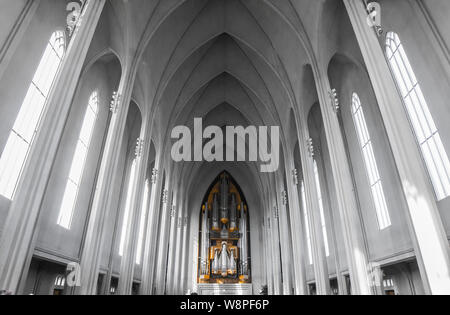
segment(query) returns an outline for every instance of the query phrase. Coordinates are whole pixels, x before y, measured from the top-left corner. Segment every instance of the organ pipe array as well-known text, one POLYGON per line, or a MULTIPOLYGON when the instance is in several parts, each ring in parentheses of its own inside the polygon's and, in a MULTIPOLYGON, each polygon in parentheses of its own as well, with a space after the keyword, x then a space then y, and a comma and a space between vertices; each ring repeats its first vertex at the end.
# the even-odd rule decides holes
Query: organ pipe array
POLYGON ((248 210, 239 191, 231 180, 228 174, 224 173, 219 177, 218 181, 209 194, 207 200, 202 207, 199 256, 199 283, 250 283, 250 268, 248 216, 248 210))

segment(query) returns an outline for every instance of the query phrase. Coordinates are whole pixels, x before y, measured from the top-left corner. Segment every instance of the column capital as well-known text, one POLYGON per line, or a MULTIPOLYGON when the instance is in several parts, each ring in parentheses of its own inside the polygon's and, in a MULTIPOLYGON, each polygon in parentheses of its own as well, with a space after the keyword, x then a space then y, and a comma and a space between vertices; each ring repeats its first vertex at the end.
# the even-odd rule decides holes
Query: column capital
POLYGON ((329 93, 329 95, 331 102, 331 106, 334 112, 337 113, 339 112, 340 108, 340 102, 338 96, 337 90, 336 89, 332 89, 329 93))
POLYGON ((279 219, 279 210, 277 205, 274 205, 273 210, 273 215, 274 219, 279 219))
POLYGON ((306 142, 308 153, 311 158, 314 158, 315 155, 314 142, 312 138, 309 138, 306 142))
POLYGON ((136 142, 135 153, 135 155, 138 159, 139 158, 143 155, 142 154, 144 147, 144 140, 140 138, 138 138, 136 142))
POLYGON ((367 13, 367 22, 369 26, 373 28, 378 37, 380 37, 383 35, 384 31, 381 24, 381 6, 378 2, 374 1, 369 3, 368 3, 366 7, 367 13))
POLYGON ((285 206, 288 204, 288 200, 287 191, 285 190, 284 189, 281 193, 281 199, 284 207, 285 206))
POLYGON ((167 204, 168 202, 168 195, 169 193, 167 189, 165 189, 164 191, 163 189, 162 196, 162 203, 167 204))
POLYGON ((157 182, 158 176, 159 171, 155 168, 153 168, 152 173, 151 180, 151 182, 154 186, 157 182))
POLYGON ((293 169, 292 171, 293 181, 294 186, 298 186, 299 182, 298 171, 297 169, 293 169))
POLYGON ((80 18, 84 8, 87 1, 88 0, 79 0, 77 1, 72 1, 67 4, 66 9, 69 13, 67 16, 66 22, 67 24, 66 28, 68 33, 69 39, 73 34, 76 28, 78 28, 81 22, 80 18))
POLYGON ((172 219, 176 217, 176 211, 177 213, 176 209, 176 205, 172 205, 170 211, 170 216, 172 219))
POLYGON ((112 114, 116 114, 117 113, 120 106, 121 95, 118 91, 114 91, 112 97, 112 98, 110 105, 110 111, 112 114))

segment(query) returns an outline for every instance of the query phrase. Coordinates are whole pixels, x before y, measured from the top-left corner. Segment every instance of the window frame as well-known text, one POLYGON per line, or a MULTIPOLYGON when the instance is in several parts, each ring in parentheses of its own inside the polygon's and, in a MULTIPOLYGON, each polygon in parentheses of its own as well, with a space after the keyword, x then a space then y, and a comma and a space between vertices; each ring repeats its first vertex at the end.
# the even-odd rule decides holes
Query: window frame
POLYGON ((43 116, 47 108, 48 102, 62 66, 66 52, 67 44, 67 40, 65 32, 60 29, 55 29, 50 36, 32 78, 20 107, 4 148, 0 156, 0 171, 6 172, 0 177, 5 178, 7 169, 9 172, 8 180, 2 183, 0 179, 0 195, 10 200, 14 200, 17 189, 23 174, 24 169, 27 162, 37 134, 38 134, 42 121, 43 116), (17 164, 14 171, 11 170, 11 163, 17 164), (40 104, 40 109, 35 107, 30 104, 40 104), (28 115, 34 109, 34 115, 28 115))
POLYGON ((82 125, 78 137, 74 153, 72 157, 72 161, 68 176, 67 177, 66 186, 61 204, 57 222, 57 225, 68 230, 70 230, 72 226, 74 213, 78 202, 78 198, 86 167, 96 126, 99 118, 100 104, 100 96, 99 92, 96 88, 90 95, 83 119, 82 125), (69 185, 76 190, 72 200, 65 197, 70 198, 69 194, 69 185), (82 160, 81 164, 80 164, 77 158, 81 158, 82 160), (64 203, 67 201, 71 201, 69 205, 64 203), (77 170, 76 168, 77 160, 79 164, 77 170), (84 140, 83 136, 87 136, 88 138, 84 140), (89 114, 93 115, 93 117, 89 118, 89 114), (75 169, 75 176, 72 175, 75 169), (88 131, 84 129, 88 127, 88 131), (81 151, 78 150, 82 147, 81 151))
POLYGON ((380 231, 386 230, 392 226, 392 222, 387 201, 382 177, 380 172, 370 131, 367 122, 367 118, 365 114, 364 107, 358 93, 353 92, 351 96, 351 114, 355 130, 356 136, 358 140, 359 148, 365 168, 366 177, 370 188, 373 204, 375 208, 378 225, 380 231))
POLYGON ((387 33, 385 41, 385 55, 388 65, 404 107, 408 119, 423 161, 429 180, 434 192, 436 200, 439 202, 450 197, 450 160, 441 138, 439 129, 436 124, 427 101, 424 94, 420 83, 416 76, 415 72, 403 44, 398 33, 391 31, 387 33), (404 78, 408 76, 408 80, 412 87, 408 89, 408 81, 404 78), (447 180, 442 175, 443 171, 447 174, 447 180), (428 125, 428 135, 424 125, 428 125), (431 141, 434 149, 429 146, 431 141), (400 62, 404 68, 402 72, 400 62), (415 98, 411 97, 414 93, 415 98), (421 116, 418 110, 422 112, 421 116), (422 134, 423 142, 420 134, 422 134), (398 56, 399 62, 396 56, 398 56), (394 61, 396 66, 394 67, 394 61))

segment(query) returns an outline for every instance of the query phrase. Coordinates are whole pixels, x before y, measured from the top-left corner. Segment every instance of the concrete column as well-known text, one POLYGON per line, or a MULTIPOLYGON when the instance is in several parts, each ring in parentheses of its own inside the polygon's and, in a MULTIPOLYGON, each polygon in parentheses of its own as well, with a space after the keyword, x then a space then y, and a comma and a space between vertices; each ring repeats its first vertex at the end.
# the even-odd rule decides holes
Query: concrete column
POLYGON ((140 290, 142 295, 151 295, 153 292, 153 269, 155 257, 156 247, 157 229, 159 224, 158 221, 160 213, 160 207, 162 184, 162 173, 159 169, 162 162, 162 156, 159 152, 155 164, 155 173, 152 178, 152 192, 149 205, 149 214, 147 218, 147 224, 145 242, 144 242, 142 278, 142 282, 140 290))
POLYGON ((136 147, 136 174, 134 183, 129 183, 133 185, 133 190, 131 206, 131 210, 129 214, 128 224, 126 227, 126 234, 124 251, 121 262, 120 275, 118 289, 118 294, 123 295, 131 295, 134 277, 134 273, 136 262, 137 245, 139 237, 139 228, 142 211, 146 211, 143 207, 143 197, 147 176, 148 164, 150 151, 151 127, 148 117, 143 117, 143 125, 141 129, 141 134, 136 147))
POLYGON ((156 295, 161 295, 165 294, 166 281, 167 269, 167 256, 169 235, 170 221, 170 210, 172 203, 172 191, 170 187, 170 180, 168 180, 164 189, 163 194, 161 217, 161 225, 159 229, 158 246, 158 250, 156 258, 155 273, 155 277, 156 295))
POLYGON ((283 295, 282 278, 282 261, 280 249, 279 218, 279 209, 277 204, 275 204, 270 208, 268 210, 268 219, 270 223, 270 227, 269 238, 271 242, 272 260, 272 268, 274 285, 273 288, 273 295, 283 295))
POLYGON ((36 229, 43 197, 45 193, 47 183, 63 132, 87 53, 106 0, 98 1, 88 1, 82 13, 80 26, 75 30, 54 85, 50 92, 39 130, 31 149, 15 194, 15 198, 10 207, 0 243, 0 289, 5 289, 17 294, 20 282, 24 280, 30 259, 35 246, 36 229))
POLYGON ((445 41, 442 36, 442 32, 446 30, 439 29, 430 13, 428 9, 429 4, 425 3, 421 0, 414 0, 412 1, 408 1, 408 3, 416 13, 415 21, 421 24, 422 28, 426 31, 431 44, 429 49, 434 51, 437 55, 443 68, 444 68, 447 74, 450 75, 450 52, 445 41))
POLYGON ((118 91, 118 98, 115 106, 112 106, 112 114, 106 142, 93 203, 89 219, 85 242, 84 242, 81 256, 82 286, 76 292, 82 295, 95 295, 97 283, 98 273, 101 261, 101 250, 103 246, 106 215, 108 211, 112 207, 113 193, 114 193, 112 183, 116 182, 117 171, 120 158, 119 153, 124 138, 124 134, 135 76, 129 68, 124 68, 118 91))
POLYGON ((450 293, 450 254, 449 245, 440 215, 433 189, 416 140, 407 117, 402 100, 397 89, 383 50, 374 31, 367 24, 367 12, 362 1, 344 0, 345 5, 362 52, 386 128, 402 184, 408 206, 408 215, 412 237, 415 243, 415 250, 425 289, 428 294, 446 295, 450 293))
POLYGON ((310 139, 306 120, 307 119, 300 115, 297 118, 298 131, 300 154, 305 191, 305 202, 308 209, 304 209, 308 215, 309 227, 311 239, 311 243, 315 278, 318 295, 328 295, 331 293, 330 286, 327 262, 320 216, 318 197, 313 164, 314 160, 313 149, 310 139))
MULTIPOLYGON (((174 259, 174 272, 172 283, 172 289, 171 294, 180 294, 181 284, 180 278, 181 274, 182 262, 181 264, 182 256, 182 247, 183 225, 183 217, 185 213, 184 207, 179 207, 178 213, 176 218, 176 243, 174 259)), ((184 200, 181 197, 180 200, 184 200)))
POLYGON ((325 220, 327 221, 328 233, 330 248, 330 252, 333 256, 336 273, 336 277, 339 291, 339 295, 343 295, 345 284, 344 285, 345 280, 341 273, 341 270, 339 254, 339 249, 337 241, 337 234, 335 220, 333 213, 333 208, 329 187, 326 183, 330 182, 329 178, 326 173, 325 166, 325 162, 322 153, 318 152, 316 156, 316 160, 318 164, 318 169, 323 197, 325 220))
POLYGON ((287 193, 284 189, 281 178, 277 182, 277 186, 280 189, 277 189, 278 217, 279 222, 278 227, 280 238, 281 257, 283 281, 283 295, 292 295, 292 280, 294 275, 291 273, 293 260, 291 241, 291 236, 289 232, 288 212, 287 203, 287 193))
POLYGON ((173 296, 173 290, 175 270, 176 261, 175 260, 177 244, 177 233, 178 231, 177 224, 179 212, 179 209, 177 205, 177 199, 175 191, 174 196, 172 203, 169 210, 170 216, 170 227, 168 255, 167 268, 167 274, 166 293, 173 296))
POLYGON ((295 165, 291 159, 289 168, 286 168, 287 184, 287 191, 290 205, 289 210, 291 230, 293 257, 295 284, 295 295, 307 295, 305 256, 308 250, 303 246, 305 235, 302 224, 301 214, 301 210, 297 186, 298 186, 298 177, 297 170, 294 169, 295 165), (287 171, 292 168, 292 172, 287 171))
POLYGON ((185 294, 185 293, 187 289, 187 278, 188 280, 187 272, 188 268, 187 267, 189 252, 189 233, 190 227, 188 223, 188 214, 186 209, 186 213, 184 215, 183 222, 183 226, 182 231, 183 229, 182 244, 182 255, 181 268, 181 272, 179 280, 181 285, 180 286, 180 290, 179 294, 185 294))
POLYGON ((341 223, 343 230, 344 241, 352 285, 353 295, 371 295, 374 293, 370 276, 369 264, 364 239, 364 232, 360 214, 354 189, 350 166, 346 152, 344 139, 341 131, 336 108, 333 105, 330 95, 331 87, 325 70, 315 65, 313 69, 324 125, 336 193, 341 223))
POLYGON ((32 19, 41 1, 39 0, 27 0, 20 14, 17 18, 16 22, 6 40, 0 48, 0 79, 8 66, 10 61, 16 50, 23 36, 27 30, 32 19))
POLYGON ((293 270, 293 259, 291 241, 291 236, 289 232, 288 222, 287 217, 288 216, 287 212, 288 210, 285 204, 281 203, 279 207, 279 225, 280 241, 282 262, 283 274, 283 295, 292 295, 292 290, 293 286, 292 281, 295 278, 291 271, 293 270))
POLYGON ((264 235, 264 240, 265 242, 263 243, 265 248, 266 266, 267 280, 268 290, 270 295, 274 295, 274 274, 272 248, 271 244, 272 244, 270 236, 270 229, 271 225, 269 216, 266 212, 264 215, 265 228, 264 235))

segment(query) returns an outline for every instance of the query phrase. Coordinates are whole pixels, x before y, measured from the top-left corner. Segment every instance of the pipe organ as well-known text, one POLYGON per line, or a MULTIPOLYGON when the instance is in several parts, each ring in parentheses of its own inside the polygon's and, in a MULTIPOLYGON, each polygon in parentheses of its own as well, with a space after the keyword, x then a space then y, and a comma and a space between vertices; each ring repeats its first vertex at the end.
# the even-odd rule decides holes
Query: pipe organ
POLYGON ((248 208, 241 193, 234 182, 228 174, 224 172, 216 181, 210 190, 202 207, 201 218, 201 225, 199 251, 199 283, 225 284, 242 283, 250 283, 251 279, 250 272, 249 237, 249 231, 248 208))

